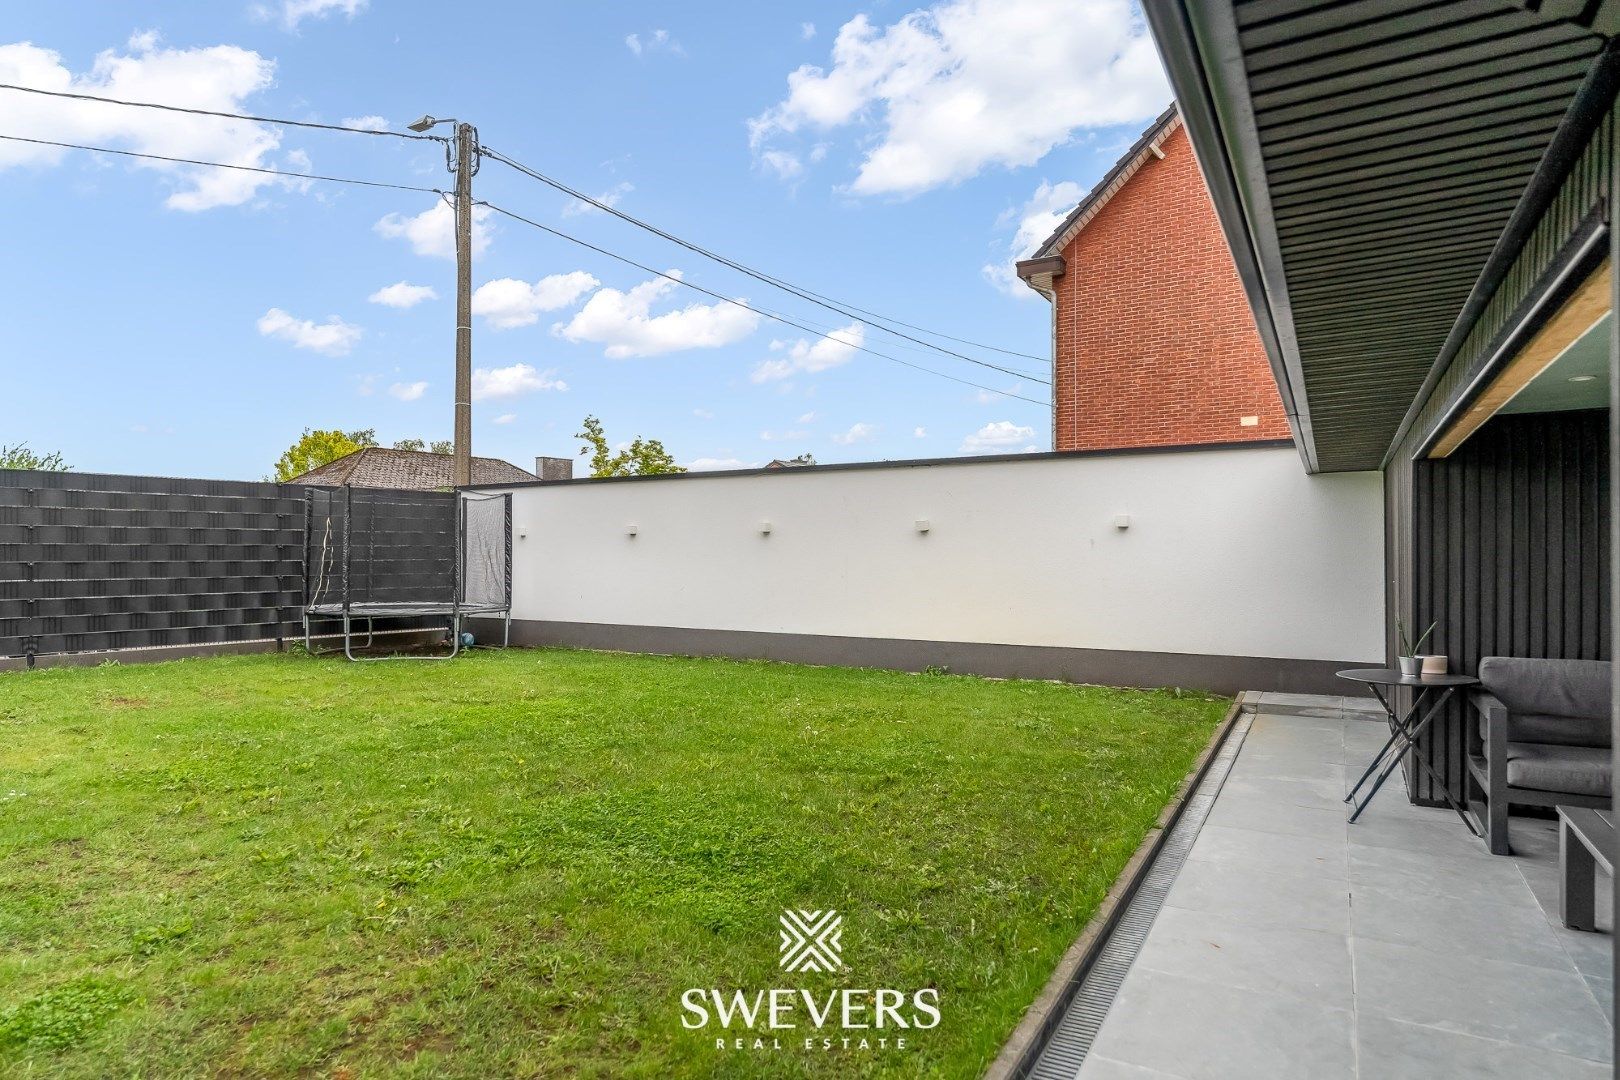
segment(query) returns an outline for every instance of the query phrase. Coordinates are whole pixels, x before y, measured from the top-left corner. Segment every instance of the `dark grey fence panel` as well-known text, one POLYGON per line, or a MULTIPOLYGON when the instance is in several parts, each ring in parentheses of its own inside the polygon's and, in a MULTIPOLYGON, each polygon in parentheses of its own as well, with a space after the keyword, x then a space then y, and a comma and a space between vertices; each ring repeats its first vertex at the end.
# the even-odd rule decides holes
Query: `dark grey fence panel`
POLYGON ((0 657, 282 638, 298 622, 302 590, 302 488, 256 483, 63 472, 0 470, 0 657))

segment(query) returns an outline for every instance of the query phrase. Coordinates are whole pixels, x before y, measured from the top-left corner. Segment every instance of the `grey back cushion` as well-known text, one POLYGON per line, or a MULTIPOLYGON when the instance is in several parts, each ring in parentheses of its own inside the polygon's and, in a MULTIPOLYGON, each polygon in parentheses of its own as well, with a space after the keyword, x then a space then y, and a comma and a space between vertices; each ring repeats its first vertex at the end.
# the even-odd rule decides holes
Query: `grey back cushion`
POLYGON ((1509 741, 1582 746, 1607 747, 1612 743, 1611 719, 1612 663, 1601 661, 1486 657, 1480 662, 1478 675, 1485 689, 1502 701, 1509 711, 1509 741))

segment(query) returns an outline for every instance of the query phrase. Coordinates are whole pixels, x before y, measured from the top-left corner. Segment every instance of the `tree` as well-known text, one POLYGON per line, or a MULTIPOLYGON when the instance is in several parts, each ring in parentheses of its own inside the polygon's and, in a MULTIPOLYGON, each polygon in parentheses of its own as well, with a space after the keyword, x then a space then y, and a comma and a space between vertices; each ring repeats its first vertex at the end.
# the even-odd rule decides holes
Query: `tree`
POLYGON ((447 455, 453 453, 453 443, 448 440, 438 440, 428 443, 419 438, 408 438, 395 441, 392 448, 402 450, 416 452, 428 452, 436 454, 447 455))
POLYGON ((276 462, 273 480, 284 483, 300 475, 366 447, 376 446, 375 428, 346 432, 335 429, 306 429, 301 436, 276 462))
POLYGON ((659 440, 637 437, 625 448, 616 453, 611 452, 601 421, 593 416, 587 416, 583 422, 584 431, 574 436, 587 444, 581 451, 581 456, 590 455, 593 478, 621 476, 684 473, 686 469, 678 465, 659 440))
POLYGON ((29 449, 24 442, 13 445, 0 444, 0 469, 36 470, 41 471, 68 471, 70 467, 65 464, 61 452, 37 453, 29 449))

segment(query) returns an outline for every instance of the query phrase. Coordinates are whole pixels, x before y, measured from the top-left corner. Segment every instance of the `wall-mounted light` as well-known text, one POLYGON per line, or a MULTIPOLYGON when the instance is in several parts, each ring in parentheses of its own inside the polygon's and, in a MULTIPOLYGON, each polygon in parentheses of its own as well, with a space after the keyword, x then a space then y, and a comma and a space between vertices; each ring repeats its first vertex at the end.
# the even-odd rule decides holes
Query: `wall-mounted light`
POLYGON ((915 522, 915 528, 918 533, 925 534, 931 531, 931 522, 927 519, 917 519, 915 522))
POLYGON ((1113 522, 1116 529, 1121 530, 1129 529, 1131 522, 1130 514, 1125 513, 1117 513, 1114 517, 1113 522))
POLYGON ((1574 383, 1582 383, 1594 381, 1598 377, 1588 374, 1582 374, 1569 377, 1568 381, 1574 383))
POLYGON ((635 524, 628 524, 625 528, 626 535, 630 537, 635 537, 638 533, 638 526, 635 524))
POLYGON ((762 535, 771 535, 773 527, 771 521, 762 521, 759 526, 759 530, 762 535))

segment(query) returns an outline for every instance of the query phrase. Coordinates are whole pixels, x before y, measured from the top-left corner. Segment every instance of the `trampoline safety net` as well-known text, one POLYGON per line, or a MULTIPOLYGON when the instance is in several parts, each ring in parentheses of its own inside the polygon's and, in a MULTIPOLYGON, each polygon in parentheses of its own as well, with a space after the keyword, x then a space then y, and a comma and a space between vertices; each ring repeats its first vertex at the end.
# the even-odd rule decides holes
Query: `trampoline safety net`
POLYGON ((365 620, 368 644, 376 619, 416 619, 419 625, 448 625, 452 632, 452 656, 459 646, 461 617, 471 615, 509 617, 511 590, 511 494, 312 487, 307 490, 304 540, 306 641, 309 619, 343 619, 346 652, 352 620, 365 620))

